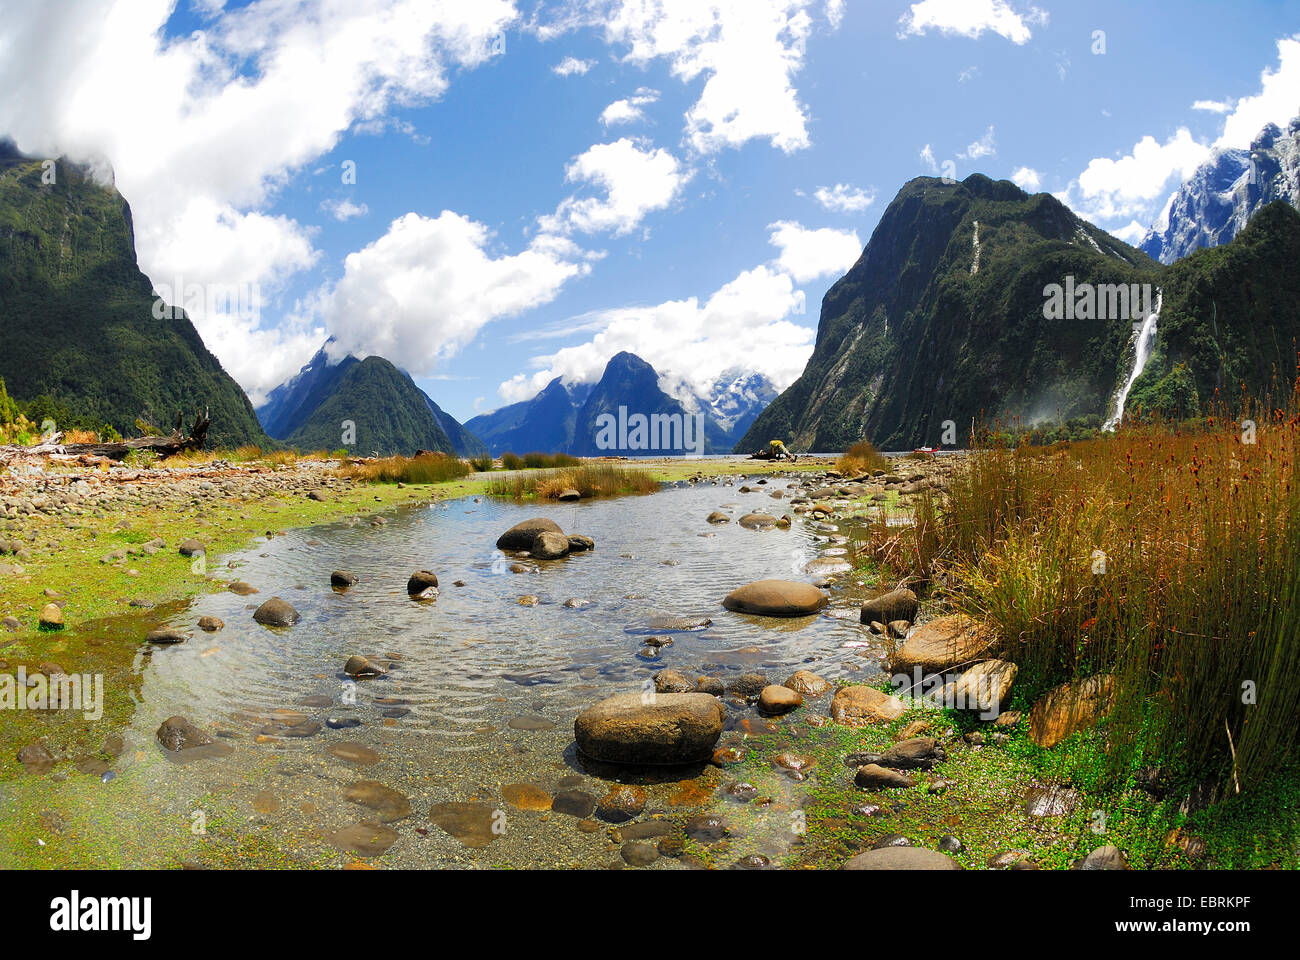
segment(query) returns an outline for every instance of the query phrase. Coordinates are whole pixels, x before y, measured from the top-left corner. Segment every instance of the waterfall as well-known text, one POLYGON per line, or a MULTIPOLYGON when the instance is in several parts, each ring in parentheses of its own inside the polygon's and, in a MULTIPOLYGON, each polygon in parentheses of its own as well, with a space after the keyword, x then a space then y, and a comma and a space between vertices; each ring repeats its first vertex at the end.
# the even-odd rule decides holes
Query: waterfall
POLYGON ((1105 431, 1113 431, 1122 422, 1126 400, 1133 385, 1142 373, 1154 348, 1157 329, 1157 324, 1162 305, 1163 291, 1158 289, 1154 310, 1145 317, 1137 335, 1134 364, 1127 381, 1117 395, 1115 414, 1102 426, 1105 431))

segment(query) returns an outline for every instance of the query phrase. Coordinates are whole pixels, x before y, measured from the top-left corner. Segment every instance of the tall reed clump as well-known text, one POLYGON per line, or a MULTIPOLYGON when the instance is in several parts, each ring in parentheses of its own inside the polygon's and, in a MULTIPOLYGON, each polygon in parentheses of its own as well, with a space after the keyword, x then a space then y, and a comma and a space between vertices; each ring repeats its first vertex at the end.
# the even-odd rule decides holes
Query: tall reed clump
MULTIPOLYGON (((915 526, 894 531, 894 554, 877 557, 926 580, 942 572, 954 605, 992 624, 1004 639, 1004 656, 1022 667, 1018 683, 1034 695, 1055 683, 1100 674, 1113 676, 1113 703, 1107 722, 1109 773, 1117 774, 1141 760, 1188 779, 1217 779, 1241 790, 1259 782, 1295 754, 1300 715, 1300 417, 1279 412, 1259 417, 1257 429, 1213 419, 1193 431, 1153 425, 1123 430, 1114 437, 1049 448, 992 449, 974 452, 941 505, 922 506, 915 526)), ((873 529, 868 541, 878 548, 886 541, 873 529)))
POLYGON ((660 482, 645 470, 604 464, 582 464, 575 467, 531 473, 521 473, 505 478, 499 477, 489 480, 486 492, 490 495, 520 500, 533 498, 544 499, 557 499, 567 490, 577 490, 582 499, 651 493, 660 489, 660 482))
POLYGON ((879 453, 871 442, 864 439, 853 445, 838 458, 836 465, 837 471, 848 476, 890 470, 889 460, 879 453))
POLYGON ((470 465, 475 472, 490 472, 493 468, 493 459, 490 454, 485 454, 473 457, 469 461, 470 465))
POLYGON ((579 458, 563 453, 548 453, 533 451, 521 456, 511 452, 503 453, 501 458, 503 467, 508 470, 531 469, 552 469, 562 467, 573 467, 582 463, 579 458))
POLYGON ((365 461, 359 464, 344 464, 337 470, 338 475, 370 483, 390 483, 431 484, 462 478, 471 472, 470 466, 460 459, 440 454, 413 457, 396 456, 365 461))

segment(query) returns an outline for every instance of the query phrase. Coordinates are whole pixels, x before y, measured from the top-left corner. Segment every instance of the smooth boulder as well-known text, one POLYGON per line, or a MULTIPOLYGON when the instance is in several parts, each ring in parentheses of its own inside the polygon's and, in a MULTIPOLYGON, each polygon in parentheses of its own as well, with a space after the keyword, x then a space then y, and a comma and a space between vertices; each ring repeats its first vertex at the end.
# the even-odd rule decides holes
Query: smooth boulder
POLYGON ((552 520, 542 517, 537 517, 518 523, 499 537, 496 543, 497 548, 504 550, 517 551, 525 551, 530 550, 533 543, 539 533, 548 532, 563 535, 561 527, 552 520))
POLYGON ((890 669, 896 672, 910 672, 919 668, 922 674, 940 674, 987 658, 995 644, 996 636, 990 628, 964 615, 959 614, 939 618, 921 625, 896 649, 889 659, 890 669))
POLYGON ((1109 709, 1113 688, 1113 679, 1107 675, 1099 675, 1057 686, 1034 704, 1029 716, 1029 734, 1039 747, 1050 748, 1074 733, 1090 726, 1109 709))
POLYGON ((898 620, 914 621, 919 607, 919 600, 911 589, 901 588, 886 593, 865 602, 861 608, 860 623, 867 624, 878 622, 885 624, 898 620))
POLYGON ((253 615, 255 621, 266 626, 279 627, 286 627, 297 623, 301 618, 299 612, 289 603, 278 597, 272 597, 260 605, 253 615))
POLYGON ((605 762, 640 764, 682 764, 707 761, 722 731, 725 711, 718 700, 707 694, 693 693, 656 694, 627 693, 608 698, 583 711, 575 721, 574 730, 578 748, 588 757, 605 762))
POLYGON ((773 617, 796 617, 815 614, 828 604, 828 597, 818 588, 808 583, 782 580, 762 580, 738 588, 727 595, 722 602, 725 608, 734 612, 773 617))
POLYGON ((866 726, 875 723, 893 721, 904 714, 906 707, 900 699, 872 687, 859 685, 843 687, 832 697, 831 716, 835 722, 852 727, 866 726))
POLYGON ((407 589, 408 595, 414 599, 431 599, 437 596, 439 583, 437 576, 433 572, 426 570, 418 570, 408 578, 407 589))
POLYGON ((529 548, 530 555, 535 558, 545 560, 559 559, 567 555, 571 550, 569 538, 561 533, 549 531, 542 531, 536 535, 529 548))
POLYGON ((959 862, 940 852, 912 846, 889 846, 863 852, 855 856, 845 863, 842 869, 849 870, 960 870, 964 869, 959 862))

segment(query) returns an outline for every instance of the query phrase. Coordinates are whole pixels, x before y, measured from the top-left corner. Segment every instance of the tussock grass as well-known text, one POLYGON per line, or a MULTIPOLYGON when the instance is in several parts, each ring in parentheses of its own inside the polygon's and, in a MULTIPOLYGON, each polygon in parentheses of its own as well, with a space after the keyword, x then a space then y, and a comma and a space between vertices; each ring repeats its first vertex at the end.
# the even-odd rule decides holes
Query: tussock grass
POLYGON ((470 458, 469 462, 473 470, 477 472, 488 472, 492 470, 494 465, 493 458, 488 454, 470 458))
POLYGON ((564 453, 553 453, 531 452, 521 456, 511 452, 505 452, 501 458, 503 467, 508 470, 531 469, 551 469, 561 467, 574 467, 581 463, 580 459, 564 453))
POLYGON ((391 483, 430 484, 461 478, 472 472, 466 461, 440 454, 412 457, 397 456, 368 460, 358 464, 349 463, 341 466, 337 472, 341 476, 369 483, 391 483))
POLYGON ((836 470, 845 475, 857 475, 879 471, 886 471, 890 469, 890 464, 887 458, 880 454, 870 441, 862 440, 855 444, 842 454, 836 464, 836 470))
POLYGON ((1033 696, 1056 683, 1103 673, 1113 675, 1116 693, 1106 727, 1109 744, 1105 759, 1113 776, 1143 761, 1190 780, 1209 779, 1243 789, 1260 783, 1297 754, 1300 697, 1300 416, 1256 413, 1257 434, 1251 439, 1239 421, 1208 421, 1192 429, 1155 425, 1126 428, 1114 437, 1043 448, 989 449, 974 452, 942 502, 923 494, 914 526, 900 529, 877 524, 867 531, 864 552, 896 577, 944 583, 950 604, 994 625, 1004 639, 1004 656, 1020 664, 1022 694, 1033 696))
POLYGON ((648 471, 605 464, 581 464, 575 467, 532 473, 520 473, 510 477, 489 480, 487 490, 490 495, 520 500, 533 498, 544 499, 557 499, 565 490, 576 489, 583 499, 651 493, 660 489, 660 483, 648 471))

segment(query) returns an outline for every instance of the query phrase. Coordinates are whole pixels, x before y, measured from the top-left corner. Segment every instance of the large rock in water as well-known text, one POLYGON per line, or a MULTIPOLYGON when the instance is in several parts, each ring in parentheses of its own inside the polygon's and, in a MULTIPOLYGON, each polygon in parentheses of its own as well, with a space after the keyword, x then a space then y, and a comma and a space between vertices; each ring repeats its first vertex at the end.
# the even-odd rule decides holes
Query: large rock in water
POLYGON ((914 621, 920 604, 916 595, 911 589, 902 588, 888 592, 865 602, 861 608, 860 623, 869 624, 874 621, 885 624, 898 620, 914 621))
POLYGON ((536 535, 529 548, 530 555, 538 559, 558 559, 567 555, 570 551, 570 539, 561 533, 549 531, 542 531, 536 535))
POLYGON ((561 527, 552 520, 542 517, 538 517, 527 520, 515 525, 498 538, 496 545, 500 550, 525 551, 530 550, 538 534, 544 532, 564 535, 561 527))
POLYGON ((1114 679, 1108 675, 1098 675, 1058 686, 1042 697, 1031 709, 1029 721, 1030 736, 1039 747, 1050 748, 1074 733, 1090 726, 1109 709, 1114 679))
POLYGON ((253 616, 255 621, 267 626, 280 627, 290 626, 298 622, 301 614, 290 604, 279 597, 272 597, 259 606, 253 616))
POLYGON ((942 673, 986 658, 994 646, 996 636, 991 629, 964 615, 959 614, 936 619, 920 626, 894 651, 889 660, 891 671, 908 672, 919 667, 923 674, 942 673))
POLYGON ((819 589, 807 583, 781 580, 762 580, 736 589, 725 597, 722 604, 726 609, 742 613, 775 617, 798 617, 816 613, 829 603, 827 596, 819 589))
POLYGON ((725 710, 712 695, 697 693, 655 694, 652 698, 636 692, 609 697, 584 711, 575 720, 574 731, 579 749, 588 757, 606 762, 640 764, 680 764, 707 761, 722 731, 725 710))
POLYGON ((855 856, 845 863, 842 869, 849 870, 960 870, 964 869, 959 862, 942 853, 918 847, 908 846, 892 846, 866 851, 855 856))

